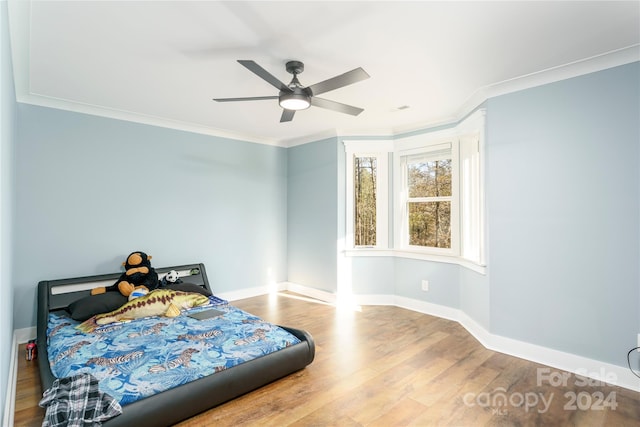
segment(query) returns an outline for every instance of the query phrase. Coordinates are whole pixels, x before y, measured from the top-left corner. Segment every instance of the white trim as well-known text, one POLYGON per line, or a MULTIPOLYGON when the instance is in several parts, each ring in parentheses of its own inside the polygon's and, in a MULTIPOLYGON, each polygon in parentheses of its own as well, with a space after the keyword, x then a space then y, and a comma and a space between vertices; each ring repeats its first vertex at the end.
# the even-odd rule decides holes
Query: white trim
POLYGON ((580 76, 635 62, 640 60, 640 44, 633 44, 633 45, 561 65, 538 71, 514 78, 509 79, 486 86, 488 90, 488 98, 494 97, 514 92, 580 76))
POLYGON ((269 138, 226 130, 190 122, 173 120, 167 118, 149 115, 132 111, 124 110, 89 104, 30 93, 16 96, 18 102, 45 107, 102 117, 182 131, 212 136, 227 139, 286 148, 285 143, 269 138))
POLYGON ((397 256, 440 262, 455 263, 485 275, 485 233, 486 225, 484 221, 485 198, 484 191, 484 140, 486 109, 480 108, 454 126, 440 131, 426 132, 396 139, 393 160, 393 169, 394 249, 398 252, 397 256), (407 204, 411 201, 420 201, 426 199, 409 198, 407 192, 407 162, 411 161, 412 156, 437 152, 447 146, 451 148, 451 156, 453 164, 452 177, 451 214, 451 248, 439 248, 412 246, 409 241, 407 204), (466 168, 462 161, 470 161, 473 157, 475 164, 466 168), (477 187, 464 186, 465 182, 477 183, 477 187))
POLYGON ((345 241, 346 248, 350 250, 355 248, 355 219, 354 215, 355 209, 355 202, 354 157, 375 157, 377 164, 376 187, 376 249, 385 249, 389 247, 389 155, 394 149, 394 142, 390 140, 359 140, 351 141, 343 140, 345 152, 345 204, 346 208, 345 241))
MULTIPOLYGON (((359 305, 381 305, 394 306, 458 322, 463 327, 487 349, 520 358, 585 377, 604 382, 614 376, 617 380, 611 384, 627 389, 640 392, 640 380, 627 368, 569 353, 510 338, 491 333, 460 309, 395 295, 381 294, 370 294, 368 295, 353 295, 354 302, 359 305)), ((287 286, 292 285, 297 289, 291 292, 303 293, 305 286, 287 282, 287 286)))
POLYGON ((461 310, 442 305, 401 296, 386 294, 375 294, 361 295, 354 295, 354 301, 360 305, 371 305, 394 306, 405 309, 454 321, 459 321, 461 310))
POLYGON ((61 98, 46 96, 31 92, 29 79, 30 75, 30 33, 31 1, 25 0, 9 0, 8 5, 8 14, 13 72, 16 98, 17 102, 109 118, 202 134, 224 138, 275 146, 286 147, 283 141, 241 133, 232 132, 195 123, 174 120, 153 116, 132 111, 104 107, 61 98))
POLYGON ((15 403, 18 372, 18 362, 19 352, 17 337, 17 331, 14 331, 11 348, 11 353, 9 369, 7 383, 7 387, 5 399, 3 419, 3 426, 14 426, 14 421, 15 403))
POLYGON ((391 249, 369 248, 354 248, 348 249, 343 251, 344 255, 347 256, 361 257, 372 256, 378 257, 385 256, 383 257, 390 256, 395 256, 395 251, 391 249))
POLYGON ((486 265, 476 263, 467 259, 458 256, 440 255, 418 251, 388 249, 366 248, 356 248, 343 251, 346 257, 393 257, 404 258, 443 263, 456 264, 486 276, 486 265))
POLYGON ((406 250, 394 250, 394 256, 404 258, 420 260, 453 264, 456 264, 481 274, 486 275, 486 265, 480 265, 461 257, 455 256, 449 256, 433 254, 429 254, 420 252, 414 252, 406 250))
POLYGON ((284 282, 280 284, 285 288, 282 290, 285 290, 296 293, 315 299, 332 304, 334 304, 337 302, 337 298, 336 294, 322 290, 317 289, 291 282, 284 282))
MULTIPOLYGON (((627 368, 509 338, 492 334, 461 310, 442 305, 400 296, 392 295, 368 294, 370 295, 354 295, 353 300, 358 305, 385 305, 398 307, 458 322, 463 327, 487 349, 527 360, 603 382, 612 373, 617 379, 614 385, 634 391, 640 392, 640 380, 631 373, 627 368)), ((18 363, 18 336, 35 336, 35 327, 14 331, 12 349, 3 422, 3 426, 13 426, 18 363)), ((281 282, 276 285, 279 291, 287 290, 332 304, 337 304, 336 294, 291 282, 281 282)), ((266 286, 224 293, 216 295, 230 301, 268 294, 272 289, 266 286)))
POLYGON ((460 138, 460 227, 460 256, 477 264, 485 264, 485 245, 484 232, 485 228, 484 213, 484 171, 483 167, 484 157, 481 132, 471 135, 465 135, 460 138))
POLYGON ((393 134, 397 135, 450 124, 457 123, 487 100, 491 98, 532 88, 620 66, 635 62, 640 61, 640 44, 633 45, 594 56, 510 79, 480 87, 458 108, 448 116, 438 119, 409 125, 394 127, 393 134))
POLYGON ((391 136, 455 122, 460 120, 489 98, 583 75, 635 62, 640 60, 640 43, 598 55, 480 87, 456 109, 442 117, 435 120, 388 128, 352 130, 329 129, 320 133, 294 138, 276 140, 243 133, 237 133, 193 123, 183 122, 145 115, 130 111, 110 109, 101 106, 84 104, 76 101, 52 98, 29 92, 29 65, 30 15, 31 1, 11 0, 7 4, 16 100, 20 102, 105 117, 214 136, 288 148, 336 136, 372 135, 391 136))
POLYGON ((617 380, 611 384, 635 391, 640 392, 640 380, 627 368, 565 352, 490 333, 465 313, 461 312, 460 317, 457 321, 485 347, 489 349, 569 372, 596 380, 606 382, 607 377, 613 374, 617 380))
POLYGON ((379 140, 344 140, 342 141, 345 147, 345 151, 348 153, 367 153, 371 152, 378 153, 388 153, 394 151, 394 143, 392 140, 384 139, 379 140))
POLYGON ((381 248, 389 248, 389 183, 389 152, 384 152, 377 156, 376 199, 376 247, 381 248))
POLYGON ((457 309, 442 305, 400 296, 394 296, 394 306, 426 314, 454 321, 458 321, 461 311, 457 309))
POLYGON ((340 133, 335 129, 329 129, 321 132, 308 135, 302 137, 298 137, 289 139, 285 139, 281 141, 282 147, 287 148, 292 148, 298 146, 331 138, 335 138, 340 136, 340 133))
POLYGON ((213 293, 218 297, 224 299, 228 301, 234 301, 253 297, 268 294, 275 290, 281 291, 286 290, 286 286, 283 284, 276 284, 275 288, 268 286, 263 286, 247 288, 234 291, 222 292, 221 293, 215 292, 213 293))
MULTIPOLYGON (((396 140, 393 158, 394 174, 393 188, 394 224, 394 248, 401 251, 419 251, 432 255, 444 255, 452 257, 458 256, 460 252, 460 185, 459 132, 458 127, 440 131, 421 134, 396 140), (409 198, 407 184, 408 180, 407 171, 407 164, 411 161, 411 157, 419 154, 429 158, 429 153, 439 152, 444 149, 449 149, 452 162, 452 174, 451 195, 445 199, 451 203, 450 233, 451 248, 422 247, 409 245, 408 204, 414 202, 415 198, 409 198)), ((426 198, 430 200, 436 200, 433 198, 426 198)))

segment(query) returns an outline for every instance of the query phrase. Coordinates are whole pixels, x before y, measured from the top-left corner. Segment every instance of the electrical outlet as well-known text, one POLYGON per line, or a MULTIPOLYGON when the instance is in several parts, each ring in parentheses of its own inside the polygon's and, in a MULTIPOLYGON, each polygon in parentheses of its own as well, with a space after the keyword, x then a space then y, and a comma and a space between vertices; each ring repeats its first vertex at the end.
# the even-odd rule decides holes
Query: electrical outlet
MULTIPOLYGON (((429 289, 429 284, 428 280, 422 280, 421 286, 423 291, 428 291, 429 289)), ((640 338, 640 335, 639 336, 640 338)))

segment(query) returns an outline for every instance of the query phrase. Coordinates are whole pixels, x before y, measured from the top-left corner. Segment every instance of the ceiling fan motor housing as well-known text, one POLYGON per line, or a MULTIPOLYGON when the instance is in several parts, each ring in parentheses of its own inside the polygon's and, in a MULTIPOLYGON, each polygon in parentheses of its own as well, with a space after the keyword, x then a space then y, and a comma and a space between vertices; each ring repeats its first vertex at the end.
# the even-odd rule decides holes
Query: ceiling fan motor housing
POLYGON ((294 76, 303 72, 304 70, 304 65, 302 62, 293 60, 295 61, 288 61, 286 64, 286 69, 290 74, 294 74, 294 76))

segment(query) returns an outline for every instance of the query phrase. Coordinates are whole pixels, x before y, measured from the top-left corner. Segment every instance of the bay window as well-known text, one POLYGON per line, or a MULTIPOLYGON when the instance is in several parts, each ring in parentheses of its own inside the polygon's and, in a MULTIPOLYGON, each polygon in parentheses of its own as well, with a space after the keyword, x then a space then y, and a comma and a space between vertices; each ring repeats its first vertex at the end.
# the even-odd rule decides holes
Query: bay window
POLYGON ((346 249, 350 256, 396 256, 459 264, 479 272, 484 273, 484 177, 483 166, 484 110, 478 110, 456 126, 440 131, 430 132, 397 138, 393 141, 345 141, 346 161, 346 249), (392 172, 392 187, 389 186, 389 168, 392 172), (392 200, 392 210, 388 209, 392 200))

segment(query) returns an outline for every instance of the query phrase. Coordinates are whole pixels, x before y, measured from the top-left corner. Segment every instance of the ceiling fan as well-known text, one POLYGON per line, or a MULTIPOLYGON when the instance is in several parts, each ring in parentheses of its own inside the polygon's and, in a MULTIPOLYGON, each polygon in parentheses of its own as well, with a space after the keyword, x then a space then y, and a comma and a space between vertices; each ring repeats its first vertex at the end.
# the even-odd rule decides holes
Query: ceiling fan
POLYGON ((280 122, 287 122, 292 120, 296 111, 305 109, 314 106, 356 116, 361 113, 364 109, 317 97, 316 95, 331 91, 366 79, 371 77, 360 67, 345 73, 307 87, 300 84, 297 76, 304 71, 304 64, 299 61, 290 61, 286 63, 286 71, 294 75, 292 81, 287 85, 282 82, 255 62, 251 60, 238 60, 239 63, 279 90, 279 96, 270 96, 235 98, 214 98, 214 101, 221 102, 249 101, 278 99, 279 103, 283 110, 280 122))

